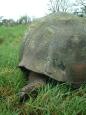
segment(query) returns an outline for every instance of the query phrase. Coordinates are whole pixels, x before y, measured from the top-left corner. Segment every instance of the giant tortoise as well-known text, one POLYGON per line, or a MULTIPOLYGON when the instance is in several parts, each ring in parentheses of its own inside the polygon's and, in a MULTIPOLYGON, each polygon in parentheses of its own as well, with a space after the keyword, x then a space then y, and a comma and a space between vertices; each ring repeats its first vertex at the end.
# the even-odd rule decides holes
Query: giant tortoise
POLYGON ((29 84, 22 88, 21 93, 21 98, 23 98, 28 92, 33 90, 36 88, 43 86, 46 82, 46 78, 49 78, 47 77, 54 79, 58 81, 67 82, 73 84, 77 85, 75 86, 80 86, 82 82, 83 83, 86 82, 86 18, 82 17, 75 16, 71 14, 63 13, 52 13, 54 14, 49 14, 49 15, 33 21, 25 35, 24 40, 22 44, 20 55, 20 60, 19 67, 26 69, 28 72, 29 84))

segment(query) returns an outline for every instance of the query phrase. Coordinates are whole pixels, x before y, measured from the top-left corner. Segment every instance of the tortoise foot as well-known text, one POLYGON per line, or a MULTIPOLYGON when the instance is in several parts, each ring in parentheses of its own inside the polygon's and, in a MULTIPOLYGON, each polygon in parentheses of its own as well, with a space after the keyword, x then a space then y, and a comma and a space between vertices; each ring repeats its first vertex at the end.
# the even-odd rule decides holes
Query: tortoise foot
POLYGON ((44 84, 44 83, 40 81, 36 81, 32 83, 27 84, 29 85, 24 86, 20 92, 19 96, 20 100, 20 102, 22 102, 26 101, 29 97, 29 96, 33 97, 33 98, 37 96, 37 91, 35 90, 43 86, 44 84))
POLYGON ((19 96, 19 100, 21 103, 24 102, 29 98, 28 94, 24 92, 20 92, 19 96))

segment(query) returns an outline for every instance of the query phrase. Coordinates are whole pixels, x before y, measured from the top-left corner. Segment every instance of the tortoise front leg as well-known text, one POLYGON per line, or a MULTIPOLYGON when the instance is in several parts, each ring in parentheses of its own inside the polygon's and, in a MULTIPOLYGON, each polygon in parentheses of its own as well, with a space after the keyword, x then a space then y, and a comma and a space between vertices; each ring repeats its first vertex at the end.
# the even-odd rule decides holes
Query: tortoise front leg
POLYGON ((30 93, 36 89, 41 87, 45 85, 46 83, 46 79, 44 75, 33 72, 30 72, 29 77, 28 75, 29 83, 21 89, 20 96, 20 100, 21 102, 27 100, 28 98, 28 93, 30 93))

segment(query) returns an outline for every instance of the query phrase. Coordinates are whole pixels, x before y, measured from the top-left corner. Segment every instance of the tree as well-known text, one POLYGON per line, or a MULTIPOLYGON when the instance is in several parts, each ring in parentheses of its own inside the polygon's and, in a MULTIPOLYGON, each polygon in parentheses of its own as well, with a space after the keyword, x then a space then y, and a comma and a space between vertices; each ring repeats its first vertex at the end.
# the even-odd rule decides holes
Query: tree
POLYGON ((2 20, 3 16, 0 16, 0 22, 2 20))
POLYGON ((18 21, 19 24, 26 24, 31 22, 31 18, 28 16, 24 16, 20 17, 20 19, 18 21))
POLYGON ((0 25, 2 25, 2 22, 3 16, 0 16, 0 25))
POLYGON ((75 4, 75 14, 76 12, 77 11, 77 15, 79 15, 86 16, 86 0, 76 0, 74 6, 75 4), (78 10, 76 10, 76 9, 77 9, 78 10))
POLYGON ((52 12, 68 12, 70 9, 72 5, 71 5, 70 1, 66 0, 50 0, 49 3, 49 10, 52 12))
POLYGON ((16 22, 12 19, 2 19, 2 25, 11 26, 15 25, 16 22))

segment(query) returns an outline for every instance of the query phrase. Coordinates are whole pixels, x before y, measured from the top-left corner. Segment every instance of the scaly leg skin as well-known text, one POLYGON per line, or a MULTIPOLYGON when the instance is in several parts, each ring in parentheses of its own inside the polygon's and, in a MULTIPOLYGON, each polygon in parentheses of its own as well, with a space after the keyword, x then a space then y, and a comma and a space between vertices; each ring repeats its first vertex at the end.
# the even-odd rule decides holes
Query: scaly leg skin
POLYGON ((30 72, 29 77, 28 75, 29 83, 21 89, 20 96, 20 102, 26 101, 28 98, 28 93, 32 93, 30 92, 35 91, 35 89, 39 88, 45 85, 46 83, 46 79, 44 75, 33 72, 30 72))

